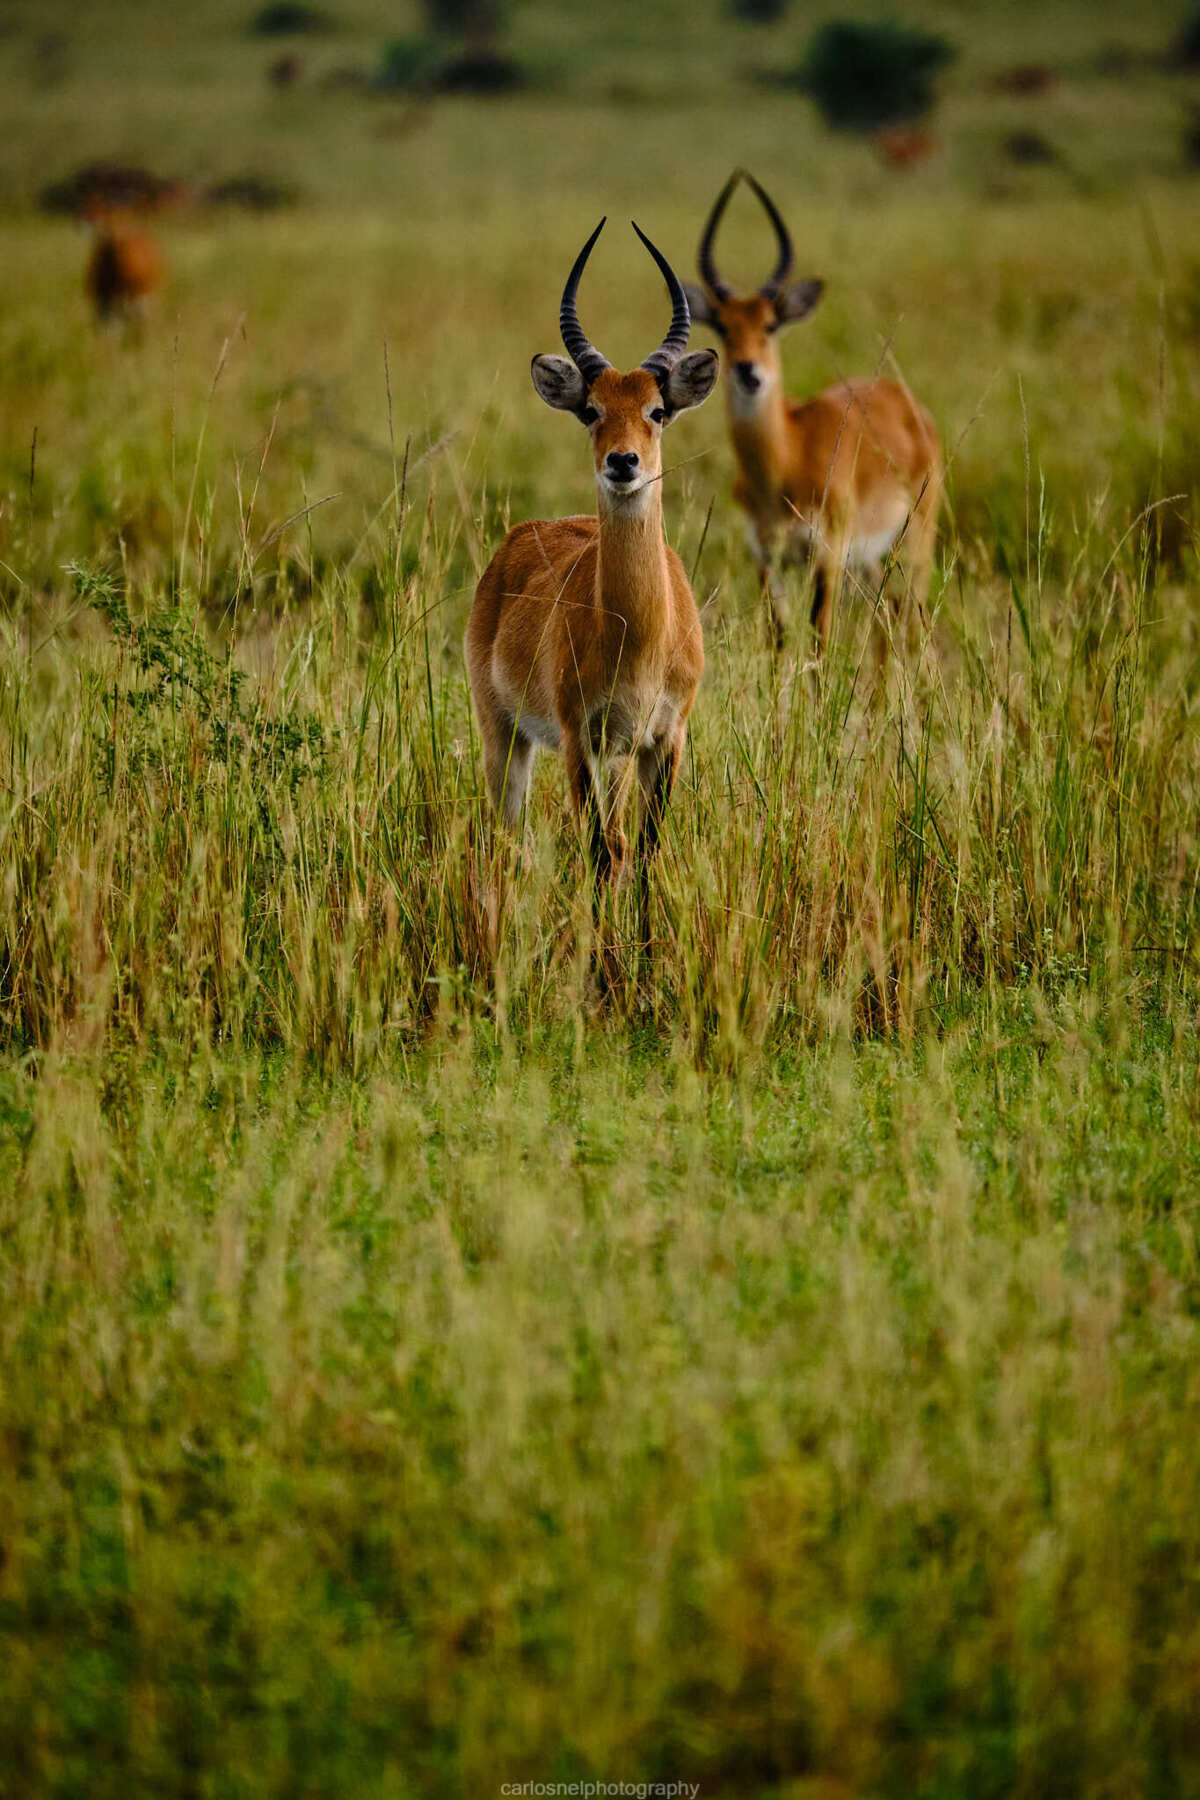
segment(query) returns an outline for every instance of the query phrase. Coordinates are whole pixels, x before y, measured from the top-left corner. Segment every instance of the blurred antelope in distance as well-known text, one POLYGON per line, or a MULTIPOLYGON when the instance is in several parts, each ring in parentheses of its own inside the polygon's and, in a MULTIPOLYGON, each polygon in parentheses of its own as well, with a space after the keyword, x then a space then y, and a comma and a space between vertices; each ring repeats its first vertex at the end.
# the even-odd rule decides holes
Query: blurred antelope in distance
POLYGON ((127 213, 95 199, 86 205, 83 215, 94 231, 94 241, 85 272, 85 290, 100 324, 138 325, 143 321, 148 300, 163 284, 163 260, 158 243, 147 229, 134 223, 127 213))
POLYGON ((909 126, 897 126, 883 129, 874 134, 874 143, 881 157, 889 166, 900 169, 916 167, 933 157, 937 150, 937 141, 931 133, 920 128, 909 126))
POLYGON ((549 406, 573 414, 590 434, 597 496, 597 514, 528 522, 510 530, 479 582, 466 633, 465 652, 491 800, 501 820, 513 826, 520 816, 537 747, 563 751, 576 815, 587 834, 597 885, 623 876, 627 858, 621 818, 634 767, 641 790, 640 858, 643 906, 648 899, 648 864, 656 849, 704 663, 700 620, 684 565, 664 540, 661 493, 663 431, 679 414, 704 402, 717 382, 718 358, 711 349, 687 354, 690 320, 683 287, 663 256, 634 223, 634 229, 664 276, 673 306, 670 327, 661 345, 631 373, 621 374, 590 343, 579 322, 575 294, 604 219, 574 261, 562 296, 559 329, 570 358, 535 355, 531 370, 535 390, 549 406))
MULTIPOLYGON (((692 317, 715 330, 726 348, 725 380, 731 437, 738 467, 733 496, 747 516, 750 540, 778 645, 782 644, 786 612, 777 572, 782 561, 802 555, 814 563, 812 619, 821 652, 828 642, 835 596, 848 570, 859 571, 877 594, 882 586, 884 558, 901 547, 909 565, 908 584, 917 610, 922 611, 930 576, 942 482, 940 449, 934 421, 901 384, 887 379, 852 379, 837 382, 810 400, 792 401, 785 397, 776 332, 811 312, 823 290, 822 280, 789 281, 795 260, 790 236, 774 204, 752 175, 736 169, 713 205, 700 243, 698 265, 704 287, 686 287, 692 317), (775 272, 753 295, 737 297, 717 271, 712 250, 717 229, 738 179, 746 179, 766 211, 778 240, 775 272)), ((880 638, 880 663, 886 658, 886 631, 880 638)))

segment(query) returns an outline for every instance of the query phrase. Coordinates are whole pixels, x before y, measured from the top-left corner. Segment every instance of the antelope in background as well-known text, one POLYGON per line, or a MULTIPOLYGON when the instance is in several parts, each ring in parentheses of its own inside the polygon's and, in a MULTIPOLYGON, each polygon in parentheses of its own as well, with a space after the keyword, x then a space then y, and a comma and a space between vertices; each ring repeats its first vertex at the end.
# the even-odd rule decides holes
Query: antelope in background
MULTIPOLYGON (((821 652, 828 643, 835 595, 848 570, 860 571, 876 594, 882 586, 884 558, 902 546, 909 565, 908 585, 919 612, 928 588, 942 482, 939 442, 932 418, 899 383, 884 378, 839 381, 810 400, 793 402, 785 398, 776 332, 812 311, 824 288, 820 279, 789 283, 794 261, 792 241, 776 208, 759 183, 744 170, 735 170, 716 199, 701 240, 697 262, 704 287, 686 287, 692 318, 710 326, 725 344, 728 417, 738 469, 733 496, 747 514, 750 539, 778 645, 782 644, 785 613, 777 566, 789 556, 806 555, 814 564, 812 619, 821 652), (715 234, 735 185, 744 177, 767 212, 778 241, 775 271, 755 294, 738 298, 718 273, 713 254, 715 234)), ((887 634, 880 637, 880 663, 886 658, 887 634)))
POLYGON ((559 328, 570 360, 552 354, 532 358, 534 389, 549 406, 575 415, 591 436, 598 513, 524 523, 510 530, 479 582, 466 633, 465 652, 491 800, 500 819, 511 826, 519 820, 537 747, 562 749, 575 812, 587 835, 596 883, 621 880, 627 861, 621 818, 635 763, 642 799, 638 851, 642 874, 643 934, 647 938, 648 864, 656 849, 704 663, 700 620, 684 566, 662 536, 662 431, 677 415, 704 402, 717 382, 718 358, 711 349, 686 354, 691 319, 683 287, 663 256, 634 223, 634 229, 665 278, 672 303, 671 326, 659 347, 633 372, 621 374, 590 343, 579 322, 575 298, 583 270, 605 220, 601 221, 575 260, 562 295, 559 328))
POLYGON ((99 323, 141 324, 149 298, 162 286, 163 259, 156 239, 143 227, 134 224, 126 214, 97 199, 88 203, 84 215, 96 234, 85 273, 85 289, 99 323))

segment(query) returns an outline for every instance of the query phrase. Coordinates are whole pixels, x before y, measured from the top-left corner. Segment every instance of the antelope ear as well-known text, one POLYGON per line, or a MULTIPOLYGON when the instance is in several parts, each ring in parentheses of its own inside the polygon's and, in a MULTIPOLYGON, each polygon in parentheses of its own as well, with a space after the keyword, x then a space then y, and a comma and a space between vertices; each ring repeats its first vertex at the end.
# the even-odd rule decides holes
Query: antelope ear
POLYGON ((813 310, 822 295, 824 284, 821 279, 812 279, 793 284, 782 290, 774 299, 777 321, 781 325, 799 320, 813 310))
POLYGON ((693 322, 715 328, 718 323, 712 298, 705 288, 685 282, 683 288, 687 299, 690 315, 693 322))
POLYGON ((582 375, 573 363, 560 356, 547 354, 535 356, 531 364, 531 375, 536 391, 546 404, 558 410, 580 413, 586 403, 586 385, 582 375))
POLYGON ((702 404, 711 394, 719 373, 719 358, 711 348, 687 354, 669 370, 662 388, 669 418, 702 404))

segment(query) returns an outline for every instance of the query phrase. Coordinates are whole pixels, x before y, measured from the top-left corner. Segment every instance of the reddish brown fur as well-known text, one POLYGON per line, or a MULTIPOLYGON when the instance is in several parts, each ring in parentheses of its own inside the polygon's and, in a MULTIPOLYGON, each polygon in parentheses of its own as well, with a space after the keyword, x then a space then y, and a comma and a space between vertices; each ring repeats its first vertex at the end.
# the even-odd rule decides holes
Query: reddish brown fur
POLYGON ((620 816, 635 764, 643 796, 640 848, 652 855, 685 742, 686 724, 705 662, 700 621, 684 565, 663 538, 661 499, 661 426, 645 416, 663 403, 656 377, 642 367, 624 375, 607 367, 591 383, 586 399, 601 415, 590 429, 598 474, 610 452, 637 452, 646 482, 630 500, 600 498, 599 514, 525 523, 510 530, 479 583, 466 634, 466 656, 492 802, 507 823, 519 819, 536 745, 562 748, 576 815, 588 829, 597 875, 620 875, 626 854, 620 816))
POLYGON ((937 142, 933 135, 927 131, 916 127, 893 127, 884 129, 876 133, 874 141, 882 158, 893 167, 900 168, 914 167, 931 158, 937 150, 937 142))
POLYGON ((127 321, 138 316, 148 300, 162 285, 163 262, 158 243, 147 230, 106 209, 90 208, 89 217, 96 228, 96 236, 85 274, 86 291, 99 320, 121 319, 127 321))
POLYGON ((942 483, 940 448, 934 421, 901 384, 884 378, 840 381, 806 402, 786 398, 776 334, 782 325, 810 310, 821 290, 818 282, 798 286, 741 297, 689 288, 693 317, 710 323, 723 340, 730 433, 738 466, 733 492, 751 524, 760 579, 768 600, 777 640, 782 641, 784 616, 776 569, 789 553, 804 552, 815 564, 813 619, 820 649, 828 642, 835 596, 849 567, 859 566, 876 592, 883 581, 883 561, 894 545, 907 564, 907 584, 918 612, 928 589, 942 483), (755 370, 756 391, 745 391, 738 365, 755 370))

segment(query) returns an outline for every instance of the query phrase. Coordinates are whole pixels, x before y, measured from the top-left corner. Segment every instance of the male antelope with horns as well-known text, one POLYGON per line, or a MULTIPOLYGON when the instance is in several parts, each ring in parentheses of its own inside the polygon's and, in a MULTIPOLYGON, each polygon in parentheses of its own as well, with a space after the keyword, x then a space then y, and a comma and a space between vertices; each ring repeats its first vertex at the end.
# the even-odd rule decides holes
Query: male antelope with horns
MULTIPOLYGON (((748 516, 749 534, 778 643, 782 641, 785 611, 776 571, 788 553, 805 553, 814 563, 812 618, 821 650, 829 639, 834 598, 847 570, 859 570, 876 593, 882 585, 884 560, 892 550, 903 551, 913 603, 921 611, 929 582, 942 480, 939 442, 932 418, 899 383, 886 379, 851 379, 835 383, 812 399, 792 402, 784 396, 777 331, 811 312, 824 289, 821 280, 790 281, 794 260, 791 238, 774 203, 752 175, 735 169, 716 200, 701 239, 698 261, 703 287, 686 287, 691 316, 715 330, 726 348, 726 388, 731 436, 738 467, 733 496, 748 516), (739 298, 717 272, 713 250, 716 232, 738 180, 745 179, 765 209, 777 237, 778 259, 774 272, 756 293, 739 298)), ((886 636, 881 636, 881 661, 886 652, 886 636)))
POLYGON ((596 881, 620 878, 626 859, 621 814, 634 760, 643 800, 638 845, 644 885, 684 746, 686 725, 705 663, 699 617, 684 566, 662 536, 662 429, 679 414, 704 402, 716 383, 719 359, 709 350, 686 354, 691 319, 683 287, 665 259, 635 224, 634 229, 666 280, 674 311, 666 338, 637 369, 622 375, 591 344, 579 324, 575 294, 604 219, 576 258, 561 298, 560 331, 571 361, 551 354, 533 357, 534 388, 549 406, 574 414, 592 438, 598 514, 524 523, 510 530, 479 582, 466 633, 465 651, 490 796, 498 814, 510 826, 519 820, 537 747, 558 748, 564 753, 575 811, 588 836, 596 881))

